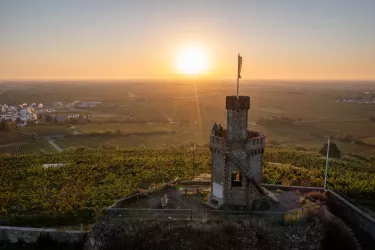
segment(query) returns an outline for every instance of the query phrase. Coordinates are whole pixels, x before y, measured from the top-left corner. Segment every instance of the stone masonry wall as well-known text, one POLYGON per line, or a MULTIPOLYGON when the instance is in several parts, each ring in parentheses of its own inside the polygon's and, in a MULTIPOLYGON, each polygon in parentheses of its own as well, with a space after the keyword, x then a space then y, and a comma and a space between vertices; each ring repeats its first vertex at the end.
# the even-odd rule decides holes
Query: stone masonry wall
POLYGON ((242 176, 242 182, 243 186, 241 187, 231 187, 231 173, 236 170, 240 170, 239 168, 232 163, 227 163, 226 167, 227 169, 227 175, 226 182, 227 190, 226 188, 227 193, 225 195, 225 202, 233 205, 242 206, 246 206, 247 204, 246 199, 247 189, 246 191, 247 184, 247 180, 243 173, 242 176))
POLYGON ((358 208, 353 205, 345 199, 333 191, 329 189, 327 193, 328 197, 328 205, 333 213, 339 216, 345 223, 351 227, 356 234, 358 238, 366 248, 371 249, 375 246, 375 219, 371 217, 367 214, 363 212, 358 208))
POLYGON ((20 241, 27 243, 35 243, 41 235, 48 236, 52 240, 63 243, 83 243, 85 239, 89 232, 89 231, 64 230, 52 229, 36 228, 20 227, 16 227, 0 226, 0 241, 12 243, 16 243, 20 241))
POLYGON ((213 182, 220 184, 224 184, 224 173, 225 161, 224 157, 217 153, 213 153, 212 156, 212 178, 213 182))
POLYGON ((255 181, 258 183, 261 183, 262 181, 262 163, 261 165, 263 154, 258 154, 256 155, 251 156, 250 160, 251 172, 255 181))
POLYGON ((239 141, 245 141, 247 138, 248 111, 250 107, 250 97, 246 96, 239 96, 237 99, 237 96, 227 96, 226 98, 227 120, 228 142, 239 141))
POLYGON ((240 110, 236 109, 238 110, 228 110, 227 113, 227 124, 228 138, 228 142, 239 141, 245 141, 247 138, 247 130, 248 114, 248 110, 240 110))

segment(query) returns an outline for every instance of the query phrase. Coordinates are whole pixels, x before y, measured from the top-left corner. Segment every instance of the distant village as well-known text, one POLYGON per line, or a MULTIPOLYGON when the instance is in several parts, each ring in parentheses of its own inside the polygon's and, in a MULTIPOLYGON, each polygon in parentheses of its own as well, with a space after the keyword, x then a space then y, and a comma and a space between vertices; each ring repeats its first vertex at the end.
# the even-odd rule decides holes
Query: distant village
POLYGON ((367 92, 361 92, 358 96, 354 97, 339 98, 336 102, 350 103, 365 104, 375 104, 375 93, 367 92))
POLYGON ((72 102, 56 102, 52 104, 45 105, 42 103, 37 104, 35 103, 29 104, 25 103, 18 105, 0 104, 0 122, 8 122, 15 123, 16 126, 20 127, 32 123, 36 124, 41 123, 53 123, 51 124, 73 123, 79 120, 87 120, 91 119, 91 115, 81 115, 78 109, 92 108, 102 104, 101 102, 83 102, 76 101, 72 102), (60 111, 64 109, 61 113, 60 111))

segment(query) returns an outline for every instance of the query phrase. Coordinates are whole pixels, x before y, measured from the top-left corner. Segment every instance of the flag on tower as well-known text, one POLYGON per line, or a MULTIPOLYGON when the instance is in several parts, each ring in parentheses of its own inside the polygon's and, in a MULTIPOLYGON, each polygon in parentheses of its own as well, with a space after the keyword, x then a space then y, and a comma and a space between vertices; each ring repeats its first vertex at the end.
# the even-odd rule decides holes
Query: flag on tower
POLYGON ((238 53, 238 78, 241 78, 241 74, 242 62, 242 58, 238 53))

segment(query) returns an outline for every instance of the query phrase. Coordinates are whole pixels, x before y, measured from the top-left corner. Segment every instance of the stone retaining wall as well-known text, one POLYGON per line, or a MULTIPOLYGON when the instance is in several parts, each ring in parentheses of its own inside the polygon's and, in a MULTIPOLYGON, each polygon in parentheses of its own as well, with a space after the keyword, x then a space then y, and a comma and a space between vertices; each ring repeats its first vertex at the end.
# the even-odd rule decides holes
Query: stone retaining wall
POLYGON ((83 243, 88 235, 89 231, 68 230, 50 229, 40 228, 18 227, 0 226, 0 241, 11 243, 16 243, 20 241, 27 243, 36 243, 40 236, 44 236, 49 237, 52 241, 56 241, 62 243, 67 243, 71 244, 78 243, 83 243))
POLYGON ((333 191, 328 189, 327 193, 328 197, 328 202, 327 204, 332 212, 336 215, 340 217, 346 224, 350 226, 355 233, 361 244, 364 249, 374 249, 375 245, 375 219, 371 217, 353 205, 345 199, 333 191))
MULTIPOLYGON (((348 225, 355 233, 357 237, 361 243, 363 249, 374 249, 375 243, 375 219, 352 204, 350 202, 333 191, 328 189, 326 192, 328 198, 327 201, 327 205, 331 211, 348 225)), ((324 192, 324 189, 320 187, 289 186, 267 184, 261 185, 266 188, 272 189, 291 190, 296 190, 305 192, 316 191, 324 192)))

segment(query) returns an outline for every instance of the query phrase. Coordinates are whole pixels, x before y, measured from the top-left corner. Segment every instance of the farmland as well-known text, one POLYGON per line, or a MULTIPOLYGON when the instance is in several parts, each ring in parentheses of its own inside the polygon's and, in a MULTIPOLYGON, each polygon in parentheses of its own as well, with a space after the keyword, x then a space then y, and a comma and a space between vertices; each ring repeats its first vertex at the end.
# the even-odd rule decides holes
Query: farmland
POLYGON ((3 144, 15 144, 19 142, 27 142, 33 139, 29 136, 17 133, 14 131, 0 131, 0 145, 3 144))
POLYGON ((69 137, 62 139, 55 140, 62 148, 77 147, 99 148, 105 145, 111 145, 124 148, 132 147, 143 146, 154 148, 167 147, 173 145, 187 145, 195 139, 188 134, 183 134, 177 135, 172 133, 168 134, 155 135, 151 134, 122 136, 84 136, 69 137))
POLYGON ((28 126, 20 128, 19 131, 25 133, 31 134, 32 133, 36 133, 36 135, 41 137, 44 136, 50 136, 62 134, 62 135, 66 134, 70 132, 68 128, 65 126, 56 126, 50 125, 48 126, 28 126))
MULTIPOLYGON (((222 81, 210 81, 204 82, 198 81, 126 81, 120 82, 112 81, 102 82, 98 81, 56 82, 34 82, 26 83, 20 82, 16 85, 8 86, 6 94, 3 98, 11 97, 9 101, 17 103, 26 99, 30 102, 44 102, 47 106, 57 101, 101 101, 102 105, 85 109, 64 109, 55 111, 60 114, 67 112, 92 114, 92 121, 88 124, 74 124, 78 132, 93 136, 93 138, 67 138, 66 143, 62 139, 58 139, 63 148, 82 146, 97 148, 104 144, 113 144, 119 147, 134 147, 142 145, 150 147, 166 147, 170 145, 206 144, 213 122, 220 122, 226 127, 225 96, 235 92, 233 83, 222 81), (95 137, 95 133, 100 134, 110 133, 115 134, 119 132, 128 136, 99 136, 95 137), (158 134, 158 132, 164 132, 172 134, 158 134), (28 90, 26 95, 24 88, 28 90)), ((375 137, 374 128, 375 123, 368 120, 375 113, 375 105, 366 105, 336 102, 340 97, 353 96, 362 91, 375 91, 375 87, 369 82, 358 83, 352 82, 298 82, 264 81, 244 81, 241 85, 240 94, 251 96, 251 108, 249 114, 249 128, 265 133, 267 140, 292 149, 297 146, 316 151, 324 142, 329 134, 336 139, 340 150, 347 154, 354 153, 370 156, 375 154, 375 149, 371 138, 375 137), (273 123, 261 124, 260 119, 272 119, 276 117, 286 117, 294 121, 289 124, 273 123), (345 137, 351 140, 339 140, 345 137)), ((29 126, 19 129, 23 132, 34 133, 42 137, 69 134, 73 132, 65 126, 39 124, 35 126, 29 126)), ((0 138, 0 146, 14 142, 28 142, 31 138, 19 136, 12 141, 12 136, 2 134, 0 138)))
MULTIPOLYGON (((1 173, 0 208, 3 216, 28 216, 32 214, 64 215, 77 213, 82 209, 97 210, 112 203, 116 199, 132 192, 138 188, 145 188, 152 183, 159 183, 178 176, 183 179, 191 178, 192 155, 189 150, 192 144, 198 145, 196 160, 198 173, 210 173, 210 155, 207 145, 213 121, 226 125, 225 96, 233 94, 234 85, 223 82, 139 82, 81 82, 21 83, 7 87, 6 98, 16 103, 26 99, 37 103, 43 101, 47 106, 57 101, 101 101, 102 105, 85 109, 75 109, 71 112, 90 112, 93 118, 86 124, 39 124, 20 128, 16 131, 3 131, 0 137, 0 161, 1 173), (44 169, 40 166, 44 163, 66 163, 64 167, 44 169), (47 140, 53 140, 64 152, 58 152, 47 140), (20 131, 26 134, 36 133, 37 137, 20 135, 20 131)), ((251 108, 249 112, 249 128, 266 134, 266 153, 264 157, 263 179, 265 183, 322 186, 324 159, 317 153, 330 134, 344 155, 341 160, 332 160, 329 172, 329 186, 335 190, 350 197, 366 207, 374 209, 374 164, 375 148, 372 141, 375 136, 374 124, 367 118, 374 115, 375 106, 336 102, 337 98, 363 91, 375 91, 374 85, 366 83, 303 83, 279 82, 245 82, 241 85, 240 94, 251 96, 251 108)))
POLYGON ((37 141, 20 145, 16 145, 5 147, 0 147, 0 156, 1 154, 20 155, 33 155, 44 154, 53 153, 57 151, 46 141, 44 140, 39 140, 37 141))
MULTIPOLYGON (((173 179, 178 176, 181 180, 192 178, 192 156, 189 148, 181 148, 172 147, 163 149, 132 148, 126 149, 80 149, 65 151, 58 153, 17 156, 0 156, 0 213, 2 217, 14 216, 20 220, 26 219, 31 220, 37 214, 60 216, 79 213, 81 209, 91 209, 96 212, 101 208, 109 205, 117 199, 134 191, 138 188, 146 188, 150 185, 173 179), (41 166, 45 163, 65 163, 62 167, 45 169, 41 166)), ((265 183, 293 185, 303 185, 322 186, 323 178, 324 158, 313 152, 302 152, 288 149, 270 148, 264 156, 263 177, 265 183)), ((329 187, 354 199, 370 209, 374 209, 375 179, 375 164, 374 159, 359 159, 351 157, 345 157, 339 160, 331 160, 328 183, 329 187)), ((195 173, 210 173, 211 165, 210 150, 198 146, 195 157, 195 173)))
POLYGON ((79 129, 86 134, 98 132, 100 133, 111 132, 122 132, 127 133, 144 132, 167 131, 171 132, 175 130, 177 126, 177 125, 172 126, 174 125, 152 124, 138 124, 112 123, 95 123, 91 124, 83 125, 78 126, 79 129))

